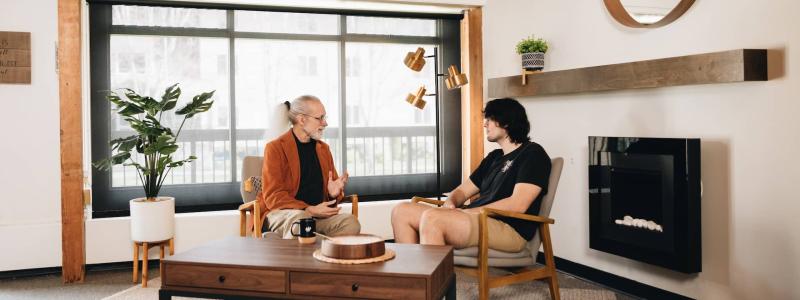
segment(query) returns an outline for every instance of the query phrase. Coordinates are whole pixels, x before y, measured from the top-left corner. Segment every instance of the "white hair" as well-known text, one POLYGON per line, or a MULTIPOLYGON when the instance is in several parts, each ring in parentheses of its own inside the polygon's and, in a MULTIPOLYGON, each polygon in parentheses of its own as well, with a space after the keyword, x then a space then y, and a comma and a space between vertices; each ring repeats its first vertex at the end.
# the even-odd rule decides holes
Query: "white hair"
POLYGON ((302 95, 290 101, 286 101, 274 106, 265 131, 264 141, 270 141, 276 138, 288 130, 290 126, 296 123, 299 115, 303 114, 307 114, 310 112, 309 105, 312 101, 322 102, 316 96, 308 95, 302 95))
POLYGON ((299 115, 306 114, 310 114, 309 104, 314 101, 321 102, 316 96, 310 95, 303 95, 296 98, 290 102, 284 102, 288 109, 288 114, 287 118, 293 125, 297 123, 297 119, 299 115))

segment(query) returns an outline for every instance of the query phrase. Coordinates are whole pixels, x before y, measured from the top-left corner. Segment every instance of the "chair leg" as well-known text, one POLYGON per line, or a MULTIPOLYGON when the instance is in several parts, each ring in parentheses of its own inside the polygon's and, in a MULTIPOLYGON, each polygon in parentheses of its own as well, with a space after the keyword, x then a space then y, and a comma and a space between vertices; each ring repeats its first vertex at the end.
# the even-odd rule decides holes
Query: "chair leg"
POLYGON ((551 299, 554 300, 560 300, 560 294, 558 284, 557 275, 554 274, 553 276, 547 279, 548 285, 549 283, 549 288, 551 295, 551 299))
POLYGON ((148 255, 149 245, 146 241, 143 244, 143 257, 142 278, 142 287, 147 287, 148 273, 148 255))
POLYGON ((261 231, 263 224, 263 220, 261 216, 261 210, 258 204, 256 203, 253 207, 252 215, 254 226, 253 230, 253 234, 255 238, 261 238, 262 236, 262 231, 261 231))
POLYGON ((246 211, 242 210, 241 212, 240 210, 240 236, 242 237, 246 236, 246 226, 247 220, 246 215, 246 211))
POLYGON ((540 227, 542 241, 544 250, 545 258, 545 264, 548 271, 550 275, 547 279, 552 300, 560 300, 560 295, 557 276, 554 259, 551 239, 549 231, 549 227, 547 223, 542 223, 540 227))
POLYGON ((479 217, 479 245, 478 262, 479 300, 489 300, 488 260, 488 227, 487 222, 488 216, 483 212, 479 217))
POLYGON ((169 240, 169 252, 170 256, 174 255, 174 237, 169 240))
POLYGON ((159 244, 160 252, 160 260, 163 260, 165 255, 165 246, 163 242, 159 244))
POLYGON ((488 300, 489 298, 489 293, 488 274, 488 270, 486 269, 483 269, 479 270, 479 299, 482 300, 488 300))
POLYGON ((134 284, 139 282, 138 281, 138 271, 139 265, 138 267, 139 258, 138 256, 139 252, 139 248, 137 243, 133 241, 133 278, 132 280, 134 284))

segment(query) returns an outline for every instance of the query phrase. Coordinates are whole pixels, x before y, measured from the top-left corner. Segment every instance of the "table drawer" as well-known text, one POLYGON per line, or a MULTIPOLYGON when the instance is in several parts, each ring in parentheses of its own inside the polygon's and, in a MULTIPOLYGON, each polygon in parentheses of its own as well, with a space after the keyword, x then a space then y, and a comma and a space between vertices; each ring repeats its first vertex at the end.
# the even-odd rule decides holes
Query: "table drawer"
POLYGON ((384 276, 370 276, 297 272, 290 272, 290 294, 301 295, 362 298, 381 299, 426 299, 426 280, 422 278, 400 278, 384 276))
POLYGON ((180 264, 167 264, 165 268, 166 285, 171 286, 177 286, 239 290, 266 292, 285 293, 286 276, 284 271, 276 271, 255 269, 203 266, 184 265, 180 264))

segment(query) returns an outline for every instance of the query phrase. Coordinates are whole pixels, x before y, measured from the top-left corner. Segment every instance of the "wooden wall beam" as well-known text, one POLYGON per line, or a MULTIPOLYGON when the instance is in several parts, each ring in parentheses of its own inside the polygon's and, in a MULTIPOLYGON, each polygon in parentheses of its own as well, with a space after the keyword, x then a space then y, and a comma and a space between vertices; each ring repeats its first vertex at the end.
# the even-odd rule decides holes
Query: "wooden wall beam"
POLYGON ((83 282, 85 273, 85 239, 83 193, 82 129, 81 78, 81 0, 58 0, 58 55, 60 115, 61 192, 62 242, 62 278, 64 283, 83 282))
POLYGON ((489 97, 520 97, 603 91, 626 89, 651 88, 672 86, 751 81, 767 81, 767 51, 763 49, 739 49, 726 51, 615 64, 535 73, 527 76, 527 85, 522 85, 521 75, 488 79, 489 97))
POLYGON ((462 145, 462 180, 466 180, 471 172, 477 168, 483 158, 484 141, 482 124, 483 120, 482 113, 484 98, 483 80, 482 41, 482 8, 472 8, 465 11, 465 15, 461 22, 461 62, 463 72, 467 75, 469 83, 461 89, 462 145))

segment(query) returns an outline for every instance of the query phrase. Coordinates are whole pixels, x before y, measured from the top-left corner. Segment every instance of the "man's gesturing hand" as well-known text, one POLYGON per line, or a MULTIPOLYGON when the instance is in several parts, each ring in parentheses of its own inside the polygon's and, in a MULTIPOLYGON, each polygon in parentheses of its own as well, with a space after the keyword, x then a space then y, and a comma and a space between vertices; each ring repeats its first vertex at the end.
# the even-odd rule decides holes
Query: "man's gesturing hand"
POLYGON ((314 206, 310 206, 306 207, 305 211, 312 215, 312 217, 323 218, 327 218, 338 214, 340 207, 328 207, 331 205, 336 204, 336 199, 330 201, 326 201, 314 206))
POLYGON ((333 177, 332 171, 329 171, 327 186, 329 197, 334 198, 338 197, 342 193, 345 186, 350 175, 346 172, 342 176, 335 180, 332 179, 333 177))

